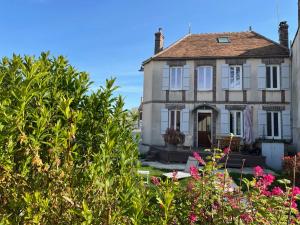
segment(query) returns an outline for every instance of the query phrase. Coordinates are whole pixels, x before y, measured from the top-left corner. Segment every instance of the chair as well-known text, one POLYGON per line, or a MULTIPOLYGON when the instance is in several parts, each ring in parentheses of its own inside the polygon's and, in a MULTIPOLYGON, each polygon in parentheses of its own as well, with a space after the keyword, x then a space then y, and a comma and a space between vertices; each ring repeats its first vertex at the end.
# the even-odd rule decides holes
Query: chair
MULTIPOLYGON (((191 176, 190 171, 190 167, 192 166, 196 166, 194 167, 199 168, 199 162, 193 157, 189 156, 188 159, 187 163, 186 163, 184 171, 178 171, 176 175, 176 179, 181 179, 186 178, 191 176)), ((174 173, 172 172, 168 172, 170 173, 165 173, 162 175, 168 178, 173 178, 174 173)))

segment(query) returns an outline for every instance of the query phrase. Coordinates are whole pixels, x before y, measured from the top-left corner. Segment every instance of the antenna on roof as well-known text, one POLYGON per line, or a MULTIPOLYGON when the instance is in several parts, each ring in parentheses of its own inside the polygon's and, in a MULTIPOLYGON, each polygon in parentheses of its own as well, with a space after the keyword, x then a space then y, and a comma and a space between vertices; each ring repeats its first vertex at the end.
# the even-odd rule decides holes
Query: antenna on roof
POLYGON ((189 27, 188 34, 191 34, 191 23, 189 23, 189 27))
POLYGON ((279 14, 279 5, 278 0, 276 2, 276 12, 277 20, 277 24, 279 24, 279 19, 280 21, 279 14))

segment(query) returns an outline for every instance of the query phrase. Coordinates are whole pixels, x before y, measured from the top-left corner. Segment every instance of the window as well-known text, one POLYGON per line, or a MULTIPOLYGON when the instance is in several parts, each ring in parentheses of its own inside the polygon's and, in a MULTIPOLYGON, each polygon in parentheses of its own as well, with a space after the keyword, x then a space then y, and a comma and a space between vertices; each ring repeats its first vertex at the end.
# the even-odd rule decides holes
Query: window
POLYGON ((230 111, 230 133, 232 133, 237 136, 242 136, 243 134, 243 115, 242 111, 230 111))
POLYGON ((280 139, 281 137, 281 123, 280 112, 267 112, 267 138, 280 139))
POLYGON ((276 90, 280 89, 280 82, 279 66, 277 65, 268 65, 270 66, 266 66, 266 87, 267 89, 276 90))
POLYGON ((230 43, 230 41, 228 37, 221 37, 217 38, 218 43, 230 43))
POLYGON ((210 66, 201 66, 199 67, 198 68, 198 90, 212 90, 212 86, 213 68, 210 66))
POLYGON ((230 66, 230 73, 229 82, 230 86, 229 86, 231 90, 241 90, 242 88, 242 66, 230 66))
POLYGON ((179 130, 180 132, 180 116, 181 112, 178 110, 170 110, 169 113, 169 128, 176 129, 174 130, 179 130))
POLYGON ((181 90, 182 88, 182 75, 183 71, 182 67, 171 67, 170 70, 170 90, 181 90))

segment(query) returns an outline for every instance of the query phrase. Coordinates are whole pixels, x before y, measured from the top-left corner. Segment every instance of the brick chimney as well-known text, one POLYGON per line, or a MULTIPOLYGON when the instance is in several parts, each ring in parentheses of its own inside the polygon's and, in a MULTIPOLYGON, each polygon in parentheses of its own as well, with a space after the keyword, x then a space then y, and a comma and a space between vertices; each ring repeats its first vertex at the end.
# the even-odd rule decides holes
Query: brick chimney
POLYGON ((162 31, 162 28, 159 28, 158 32, 155 33, 155 45, 154 54, 156 54, 162 51, 163 50, 164 38, 162 31))
POLYGON ((279 27, 279 31, 278 29, 279 35, 279 40, 280 44, 288 48, 289 48, 289 42, 288 31, 288 27, 289 27, 286 21, 282 21, 281 23, 280 21, 279 27))

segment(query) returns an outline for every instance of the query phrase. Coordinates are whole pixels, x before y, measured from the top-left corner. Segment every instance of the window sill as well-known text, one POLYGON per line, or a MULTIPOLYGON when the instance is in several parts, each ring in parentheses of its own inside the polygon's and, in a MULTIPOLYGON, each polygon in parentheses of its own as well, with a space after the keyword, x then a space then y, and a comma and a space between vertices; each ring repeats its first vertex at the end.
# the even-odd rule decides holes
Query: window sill
POLYGON ((228 89, 228 91, 233 92, 242 92, 244 90, 242 89, 228 89))
POLYGON ((210 89, 197 89, 198 92, 212 92, 214 90, 210 89))
POLYGON ((280 92, 282 90, 280 89, 265 89, 265 91, 272 92, 280 92))

